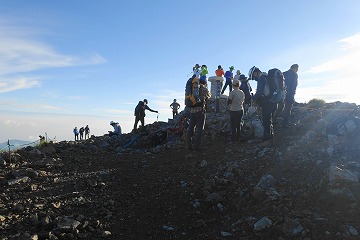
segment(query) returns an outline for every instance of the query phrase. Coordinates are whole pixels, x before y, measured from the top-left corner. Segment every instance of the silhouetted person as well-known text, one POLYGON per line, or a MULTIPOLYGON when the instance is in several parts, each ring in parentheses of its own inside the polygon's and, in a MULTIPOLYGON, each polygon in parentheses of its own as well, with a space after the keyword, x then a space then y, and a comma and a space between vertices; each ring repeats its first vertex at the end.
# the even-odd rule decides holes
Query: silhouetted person
POLYGON ((79 130, 80 140, 83 140, 84 136, 84 127, 81 127, 79 130))
POLYGON ((135 117, 135 121, 133 129, 134 131, 135 129, 136 131, 139 120, 141 122, 141 126, 144 127, 144 119, 146 115, 145 114, 145 110, 148 110, 152 112, 158 113, 158 111, 150 109, 147 105, 149 100, 145 99, 143 101, 139 101, 139 102, 135 109, 134 113, 135 117))
POLYGON ((75 141, 78 141, 79 139, 79 131, 77 127, 76 126, 73 130, 74 135, 75 139, 75 141))
POLYGON ((86 125, 85 130, 85 140, 88 139, 89 139, 90 134, 90 130, 88 125, 86 125))
POLYGON ((170 104, 170 108, 172 109, 173 117, 174 119, 175 115, 178 115, 178 109, 180 108, 180 104, 178 103, 176 99, 174 99, 172 104, 170 104))
POLYGON ((109 131, 108 130, 109 134, 110 137, 115 135, 120 136, 121 136, 122 132, 121 128, 118 122, 111 121, 110 124, 114 129, 114 131, 109 131))

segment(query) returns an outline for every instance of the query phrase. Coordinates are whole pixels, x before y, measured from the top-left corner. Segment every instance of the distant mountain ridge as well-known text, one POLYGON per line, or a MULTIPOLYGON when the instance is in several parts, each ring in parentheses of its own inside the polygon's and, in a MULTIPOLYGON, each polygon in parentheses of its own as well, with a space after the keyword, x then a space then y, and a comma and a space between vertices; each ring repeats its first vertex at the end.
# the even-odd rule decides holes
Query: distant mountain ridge
MULTIPOLYGON (((13 150, 28 146, 33 146, 37 143, 35 143, 28 141, 14 139, 10 139, 12 140, 9 140, 10 146, 10 150, 13 150)), ((0 144, 0 150, 5 150, 5 151, 9 149, 8 146, 8 141, 1 143, 0 144)))

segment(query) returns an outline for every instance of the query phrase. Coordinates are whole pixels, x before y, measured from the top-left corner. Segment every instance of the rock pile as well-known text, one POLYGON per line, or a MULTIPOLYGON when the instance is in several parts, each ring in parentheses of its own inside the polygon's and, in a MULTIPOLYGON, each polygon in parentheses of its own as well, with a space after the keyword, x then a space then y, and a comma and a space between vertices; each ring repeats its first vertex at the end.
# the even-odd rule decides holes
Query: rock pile
MULTIPOLYGON (((225 100, 221 99, 221 113, 209 111, 204 134, 204 152, 199 154, 184 151, 184 139, 180 132, 168 132, 181 120, 181 116, 168 123, 158 122, 147 126, 146 131, 134 132, 119 137, 100 136, 81 142, 66 141, 41 147, 27 147, 12 153, 10 157, 7 153, 0 154, 0 239, 171 239, 219 239, 229 237, 248 239, 359 239, 360 222, 359 217, 360 185, 359 181, 360 167, 360 124, 357 113, 351 113, 354 105, 343 103, 326 104, 325 109, 310 109, 305 105, 298 104, 294 109, 292 119, 294 126, 284 129, 275 127, 275 138, 273 143, 261 143, 256 137, 262 126, 258 122, 259 116, 255 113, 247 116, 244 121, 246 135, 241 145, 229 145, 229 117, 226 113, 225 100), (155 207, 160 215, 143 219, 141 215, 155 207), (125 230, 122 226, 137 226, 137 222, 143 227, 125 230), (190 217, 184 222, 179 221, 188 213, 190 217)), ((212 109, 212 101, 208 107, 212 109)))

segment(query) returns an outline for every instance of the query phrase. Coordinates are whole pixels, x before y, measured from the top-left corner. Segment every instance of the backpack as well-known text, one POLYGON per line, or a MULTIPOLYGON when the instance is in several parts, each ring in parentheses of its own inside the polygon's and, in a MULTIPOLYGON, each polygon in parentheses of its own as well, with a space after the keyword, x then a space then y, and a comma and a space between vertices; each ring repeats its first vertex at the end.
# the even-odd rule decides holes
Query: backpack
POLYGON ((144 107, 144 103, 141 101, 139 101, 139 102, 135 109, 135 115, 140 115, 143 111, 142 110, 144 107))
POLYGON ((199 96, 199 79, 195 77, 195 75, 188 79, 188 80, 186 84, 185 91, 185 106, 189 107, 193 107, 196 104, 200 102, 201 102, 201 100, 199 96))
POLYGON ((279 103, 284 101, 286 94, 285 85, 285 81, 284 77, 282 73, 279 69, 275 68, 268 70, 266 89, 267 88, 269 89, 264 90, 264 93, 265 97, 268 97, 269 101, 273 103, 279 103))

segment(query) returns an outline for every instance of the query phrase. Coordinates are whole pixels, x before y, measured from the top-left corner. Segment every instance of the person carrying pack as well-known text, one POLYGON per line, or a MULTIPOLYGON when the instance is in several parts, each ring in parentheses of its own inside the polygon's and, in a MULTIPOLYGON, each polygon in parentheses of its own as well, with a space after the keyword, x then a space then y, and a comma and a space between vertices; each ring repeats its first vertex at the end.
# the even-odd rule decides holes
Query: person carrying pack
POLYGON ((148 110, 152 112, 158 113, 158 111, 150 109, 147 105, 149 100, 145 99, 143 101, 139 101, 138 105, 136 107, 134 112, 135 120, 134 126, 133 129, 134 132, 137 128, 138 123, 139 121, 141 122, 141 126, 144 127, 144 119, 146 115, 145 114, 145 110, 148 110))
POLYGON ((188 107, 192 107, 197 104, 196 103, 200 102, 199 93, 199 85, 200 80, 194 75, 190 78, 189 78, 186 84, 185 91, 185 106, 188 107))
POLYGON ((80 140, 83 140, 84 134, 84 130, 85 132, 84 127, 81 127, 79 130, 80 140))
POLYGON ((201 138, 202 132, 205 122, 206 100, 212 96, 206 86, 206 81, 202 81, 194 76, 187 81, 185 89, 185 104, 188 109, 190 118, 189 126, 187 130, 186 139, 187 148, 190 150, 195 149, 193 150, 198 150, 201 142, 201 138))
POLYGON ((257 81, 257 88, 255 93, 252 98, 252 105, 257 107, 257 105, 261 107, 262 117, 262 121, 264 129, 263 138, 264 141, 267 141, 273 138, 273 124, 272 126, 273 119, 273 115, 275 112, 277 107, 277 103, 270 101, 271 97, 270 95, 271 91, 268 81, 268 73, 259 71, 261 70, 254 65, 249 71, 249 79, 257 81))
POLYGON ((285 88, 285 83, 283 74, 279 69, 275 68, 273 68, 268 71, 266 88, 267 86, 269 90, 267 97, 268 97, 270 102, 277 103, 283 102, 285 98, 286 93, 285 88))

